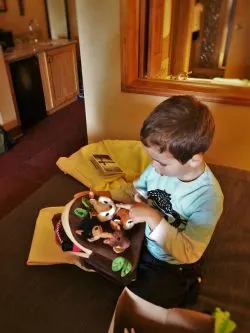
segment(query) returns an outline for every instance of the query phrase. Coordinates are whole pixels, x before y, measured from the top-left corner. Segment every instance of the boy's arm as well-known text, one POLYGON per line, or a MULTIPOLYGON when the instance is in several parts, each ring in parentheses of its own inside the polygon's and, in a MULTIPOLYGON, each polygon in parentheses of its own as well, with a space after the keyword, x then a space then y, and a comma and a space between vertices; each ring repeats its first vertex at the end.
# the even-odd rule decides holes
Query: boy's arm
POLYGON ((187 223, 185 230, 181 231, 171 225, 163 218, 158 225, 154 228, 149 237, 155 241, 180 262, 185 263, 194 263, 200 259, 210 240, 217 222, 221 215, 223 208, 223 197, 220 196, 216 198, 213 197, 209 202, 205 200, 199 204, 199 205, 190 217, 187 223))

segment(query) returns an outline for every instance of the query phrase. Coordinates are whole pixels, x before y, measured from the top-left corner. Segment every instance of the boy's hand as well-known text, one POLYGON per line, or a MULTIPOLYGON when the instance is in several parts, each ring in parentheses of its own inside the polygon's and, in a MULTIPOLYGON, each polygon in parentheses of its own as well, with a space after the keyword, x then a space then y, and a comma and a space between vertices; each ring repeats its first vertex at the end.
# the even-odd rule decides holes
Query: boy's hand
POLYGON ((156 210, 150 207, 146 204, 142 202, 138 203, 137 202, 133 204, 117 204, 117 207, 128 209, 130 218, 132 219, 134 223, 140 223, 145 222, 149 225, 151 229, 154 229, 160 222, 162 218, 161 214, 156 210))

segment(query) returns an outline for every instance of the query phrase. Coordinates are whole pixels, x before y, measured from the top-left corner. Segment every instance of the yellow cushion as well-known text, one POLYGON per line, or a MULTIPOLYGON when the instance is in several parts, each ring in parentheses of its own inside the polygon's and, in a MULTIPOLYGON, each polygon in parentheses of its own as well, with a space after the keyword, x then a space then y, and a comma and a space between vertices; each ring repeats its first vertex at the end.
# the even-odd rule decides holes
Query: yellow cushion
POLYGON ((70 175, 88 187, 97 190, 108 190, 122 188, 128 183, 136 179, 146 167, 150 163, 150 159, 144 150, 140 141, 130 140, 104 140, 99 142, 90 144, 82 148, 68 158, 62 156, 57 162, 57 166, 65 173, 70 175), (90 160, 93 153, 100 154, 109 154, 114 161, 124 170, 126 176, 118 175, 104 178, 93 165, 90 160))
POLYGON ((79 261, 78 257, 74 255, 67 252, 62 251, 61 247, 56 243, 54 229, 52 223, 52 217, 58 213, 62 213, 64 207, 49 207, 43 209, 40 211, 37 219, 34 233, 30 251, 29 256, 27 262, 28 265, 42 265, 61 264, 63 263, 79 265, 79 261))

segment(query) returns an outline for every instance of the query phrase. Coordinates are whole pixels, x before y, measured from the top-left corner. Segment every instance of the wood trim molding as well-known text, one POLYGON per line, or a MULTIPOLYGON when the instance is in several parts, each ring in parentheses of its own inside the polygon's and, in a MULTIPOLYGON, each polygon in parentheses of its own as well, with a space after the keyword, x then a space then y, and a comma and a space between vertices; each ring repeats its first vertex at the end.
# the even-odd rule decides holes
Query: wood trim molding
POLYGON ((218 103, 243 105, 248 106, 250 105, 250 88, 245 87, 229 86, 214 84, 196 84, 189 82, 148 79, 144 79, 140 78, 141 68, 140 61, 141 61, 139 49, 140 42, 139 38, 140 26, 140 0, 120 0, 121 16, 121 78, 122 76, 121 89, 124 92, 137 93, 162 96, 168 96, 182 94, 194 95, 203 101, 218 103))
POLYGON ((42 83, 45 100, 46 108, 47 112, 54 108, 53 98, 52 93, 52 88, 50 82, 48 68, 46 51, 38 54, 38 58, 42 83))
POLYGON ((73 48, 72 53, 73 51, 73 60, 74 58, 73 64, 74 68, 73 69, 74 74, 75 84, 77 88, 76 91, 77 89, 77 94, 78 96, 80 91, 79 88, 79 81, 78 76, 77 59, 77 48, 78 42, 75 42, 71 47, 73 48))
POLYGON ((197 85, 186 83, 171 82, 171 83, 164 81, 149 79, 137 79, 127 86, 122 88, 122 92, 137 93, 151 95, 163 96, 184 95, 194 95, 198 98, 203 101, 216 103, 229 104, 234 104, 246 106, 250 106, 250 100, 246 92, 242 93, 242 89, 246 90, 250 88, 245 88, 235 87, 234 94, 228 94, 227 87, 223 86, 216 85, 215 87, 209 87, 201 84, 197 85))
POLYGON ((139 46, 138 48, 139 40, 139 1, 131 0, 121 0, 121 36, 122 74, 122 83, 125 87, 133 82, 138 78, 139 52, 139 46))
POLYGON ((50 115, 61 109, 74 102, 77 100, 77 96, 73 98, 58 106, 48 111, 47 112, 48 115, 50 115))
POLYGON ((146 14, 147 10, 146 3, 147 0, 141 0, 140 3, 140 13, 139 32, 139 73, 139 77, 143 77, 144 75, 144 66, 145 48, 145 35, 147 32, 148 25, 146 25, 146 14))
POLYGON ((3 127, 6 131, 9 131, 13 129, 14 128, 18 128, 16 127, 20 128, 20 125, 17 120, 13 120, 11 121, 10 121, 4 124, 3 127))
POLYGON ((46 18, 47 28, 48 38, 51 39, 51 31, 49 19, 48 5, 48 1, 47 3, 48 0, 44 0, 45 14, 46 18))

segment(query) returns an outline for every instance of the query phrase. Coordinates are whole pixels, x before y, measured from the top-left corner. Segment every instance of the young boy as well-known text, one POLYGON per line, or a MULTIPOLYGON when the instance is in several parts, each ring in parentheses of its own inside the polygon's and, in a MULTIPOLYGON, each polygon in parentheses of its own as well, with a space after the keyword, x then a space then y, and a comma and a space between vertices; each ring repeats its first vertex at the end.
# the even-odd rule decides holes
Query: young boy
POLYGON ((145 236, 145 243, 138 272, 138 278, 128 286, 132 291, 148 301, 167 308, 184 306, 188 303, 195 300, 200 280, 199 261, 209 242, 223 209, 223 196, 220 186, 209 168, 204 161, 203 156, 211 144, 215 127, 213 118, 207 106, 190 96, 175 96, 166 100, 156 107, 144 122, 140 135, 145 149, 152 158, 152 162, 134 183, 137 193, 135 197, 136 201, 143 197, 144 201, 122 206, 130 210, 130 217, 137 223, 146 222, 145 236))

